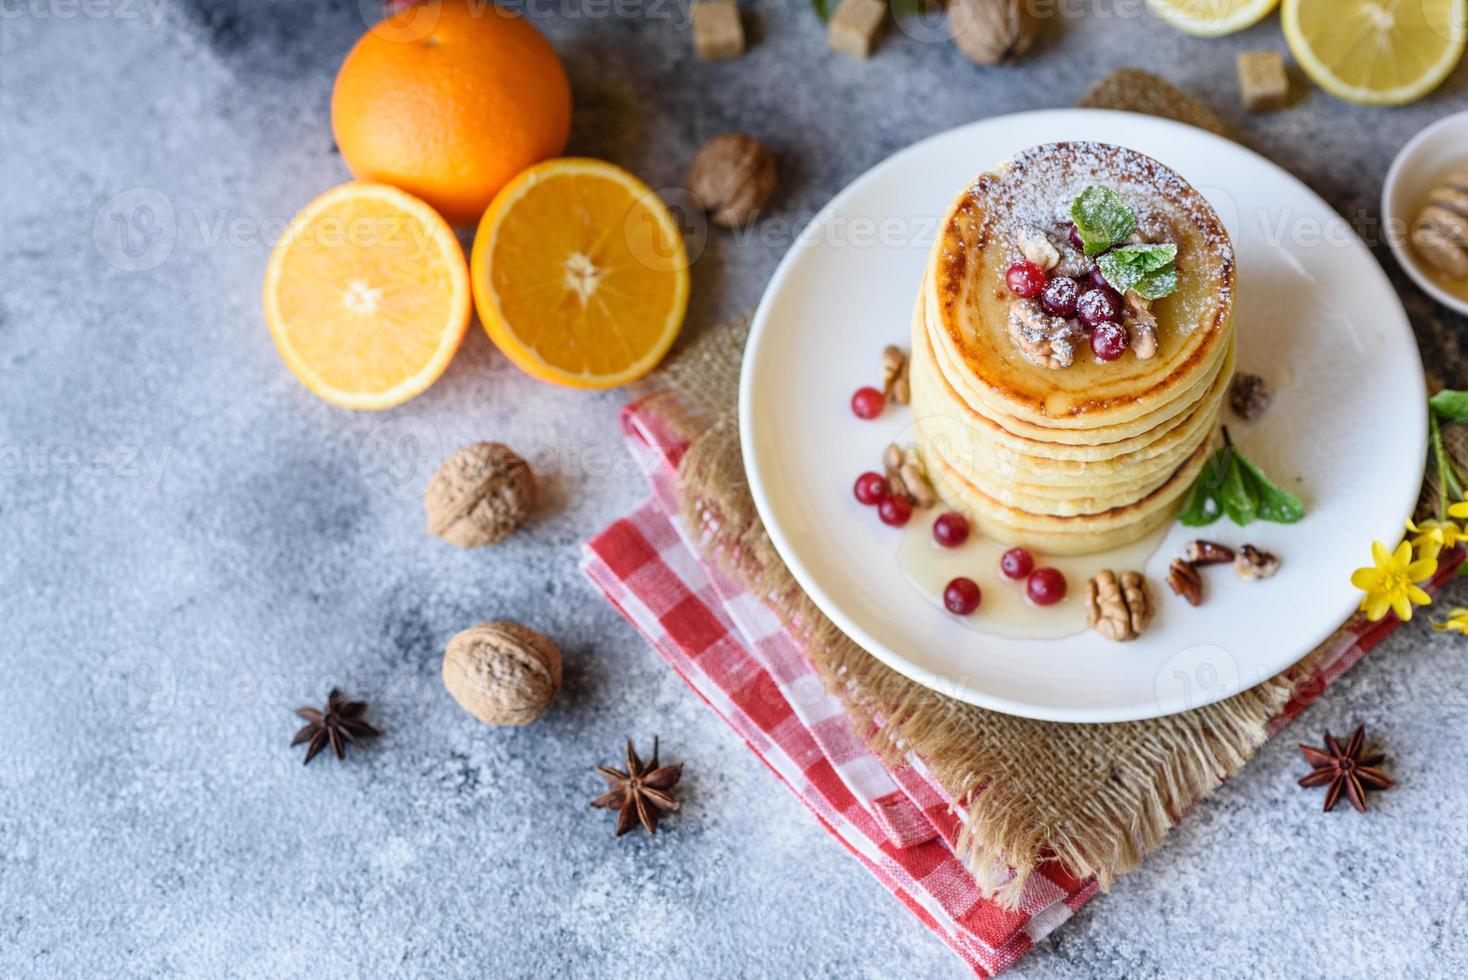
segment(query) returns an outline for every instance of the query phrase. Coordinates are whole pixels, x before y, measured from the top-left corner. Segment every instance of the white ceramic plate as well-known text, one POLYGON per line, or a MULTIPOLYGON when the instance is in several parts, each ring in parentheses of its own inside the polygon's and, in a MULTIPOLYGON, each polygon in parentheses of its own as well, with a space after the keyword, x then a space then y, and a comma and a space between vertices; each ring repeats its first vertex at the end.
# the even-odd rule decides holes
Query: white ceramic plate
MULTIPOLYGON (((1407 318, 1386 277, 1343 218, 1293 176, 1243 147, 1200 130, 1148 116, 1092 110, 1057 110, 993 118, 938 135, 898 153, 853 182, 819 214, 781 262, 756 312, 743 368, 740 411, 745 462, 760 515, 787 565, 824 613, 867 651, 910 678, 956 698, 1006 713, 1066 722, 1108 722, 1166 715, 1223 699, 1267 679, 1310 651, 1344 622, 1360 597, 1348 581, 1351 570, 1368 562, 1372 539, 1396 542, 1419 494, 1426 434, 1422 366, 1407 318), (1195 610, 1168 593, 1166 565, 1197 532, 1175 525, 1146 570, 1161 608, 1157 619, 1138 642, 1114 645, 1089 631, 1063 640, 1025 641, 980 634, 946 614, 897 567, 897 534, 851 497, 853 479, 878 465, 884 445, 909 438, 910 412, 898 407, 872 423, 854 419, 848 401, 855 388, 878 382, 880 349, 892 341, 907 346, 914 297, 937 223, 958 191, 976 175, 1034 143, 1076 139, 1114 142, 1147 153, 1181 173, 1215 206, 1234 239, 1238 262, 1239 369, 1264 375, 1277 391, 1269 410, 1255 423, 1231 422, 1235 442, 1270 474, 1306 499, 1308 516, 1293 527, 1258 522, 1241 529, 1223 519, 1204 535, 1231 544, 1253 543, 1282 557, 1282 570, 1269 582, 1245 583, 1226 568, 1207 569, 1207 599, 1195 610)), ((1071 582, 1072 602, 1084 584, 1071 582)))

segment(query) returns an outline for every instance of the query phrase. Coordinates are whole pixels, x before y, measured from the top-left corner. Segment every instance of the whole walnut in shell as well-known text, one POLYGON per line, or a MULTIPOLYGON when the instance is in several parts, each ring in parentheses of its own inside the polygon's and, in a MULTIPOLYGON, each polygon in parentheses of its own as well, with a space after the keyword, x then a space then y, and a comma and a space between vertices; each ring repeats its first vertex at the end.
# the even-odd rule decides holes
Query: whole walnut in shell
POLYGON ((443 684, 459 705, 482 722, 494 725, 525 725, 535 720, 546 710, 561 683, 562 661, 557 647, 543 634, 510 621, 489 621, 467 629, 452 638, 446 648, 442 668, 443 684))
POLYGON ((947 13, 949 28, 956 45, 969 60, 981 65, 996 65, 1008 63, 1024 55, 1033 45, 1040 31, 1040 22, 1034 15, 1027 0, 950 0, 947 13))
POLYGON ((725 227, 736 227, 748 223, 767 202, 776 184, 775 161, 769 150, 750 136, 740 133, 727 133, 714 138, 702 147, 691 164, 686 181, 688 191, 703 204, 712 223, 725 227))
POLYGON ((429 482, 424 498, 428 531, 461 548, 480 547, 498 542, 517 529, 532 509, 535 493, 534 475, 523 459, 503 444, 482 442, 460 449, 445 460, 429 482))

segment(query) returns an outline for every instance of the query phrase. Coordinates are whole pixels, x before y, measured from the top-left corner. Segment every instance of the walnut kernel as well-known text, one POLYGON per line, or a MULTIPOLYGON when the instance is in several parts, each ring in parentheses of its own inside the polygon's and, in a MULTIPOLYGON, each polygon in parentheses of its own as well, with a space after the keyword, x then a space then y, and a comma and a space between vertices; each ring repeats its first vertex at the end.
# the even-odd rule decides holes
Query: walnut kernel
POLYGON ((545 711, 560 685, 562 676, 562 661, 557 647, 543 634, 513 622, 489 621, 464 630, 451 639, 446 648, 442 668, 443 684, 459 705, 484 723, 495 725, 523 725, 532 722, 545 711))
POLYGON ((1076 345, 1086 338, 1084 332, 1076 321, 1047 315, 1036 302, 1026 299, 1016 299, 1010 302, 1007 329, 1011 339, 1027 359, 1039 366, 1054 370, 1069 368, 1074 362, 1076 345))
POLYGON ((1047 272, 1055 269, 1061 262, 1060 253, 1047 235, 1042 232, 1026 233, 1019 243, 1020 252, 1025 259, 1047 272))
POLYGON ((907 354, 897 345, 888 345, 884 350, 882 359, 883 391, 884 395, 898 404, 907 405, 910 400, 909 364, 907 354))
POLYGON ((1133 571, 1124 572, 1120 577, 1110 570, 1103 570, 1088 582, 1086 599, 1089 625, 1105 638, 1119 642, 1130 641, 1140 636, 1150 622, 1154 611, 1150 592, 1145 578, 1141 573, 1133 571))
POLYGON ((743 133, 725 133, 707 142, 695 156, 688 172, 686 183, 688 191, 703 204, 712 223, 725 227, 739 227, 751 221, 768 200, 776 184, 775 159, 763 144, 743 133))
POLYGON ((907 496, 917 507, 930 507, 937 503, 938 497, 928 477, 925 466, 915 450, 904 448, 894 443, 888 446, 884 453, 883 462, 892 492, 907 496))
POLYGON ((507 447, 499 443, 481 442, 460 449, 445 460, 431 479, 424 496, 428 531, 461 548, 480 547, 498 542, 518 528, 532 508, 535 494, 534 476, 523 459, 507 447))
POLYGON ((1131 347, 1136 357, 1144 360, 1154 358, 1158 352, 1158 321, 1151 309, 1151 302, 1133 291, 1128 291, 1125 298, 1127 308, 1125 312, 1131 347))

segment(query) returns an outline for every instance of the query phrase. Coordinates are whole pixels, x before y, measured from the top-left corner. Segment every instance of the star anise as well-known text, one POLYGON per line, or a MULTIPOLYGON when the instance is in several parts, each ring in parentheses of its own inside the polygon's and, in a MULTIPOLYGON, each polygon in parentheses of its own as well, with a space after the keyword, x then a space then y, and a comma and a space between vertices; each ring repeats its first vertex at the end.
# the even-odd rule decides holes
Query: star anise
POLYGON ((347 700, 339 689, 333 688, 329 693, 325 711, 309 707, 296 709, 296 714, 308 722, 294 736, 291 746, 309 742, 303 764, 308 764, 329 743, 339 761, 343 759, 345 742, 360 745, 360 739, 379 736, 381 732, 363 719, 367 706, 365 702, 347 700))
POLYGON ((655 736, 651 760, 645 765, 635 751, 629 737, 626 749, 626 772, 599 764, 596 768, 610 789, 591 802, 592 807, 619 810, 615 834, 618 838, 630 830, 640 821, 649 834, 654 834, 658 823, 665 811, 678 811, 681 804, 668 792, 680 781, 683 763, 659 767, 658 741, 655 736))
POLYGON ((1328 784, 1324 802, 1324 811, 1332 811, 1343 790, 1354 807, 1361 812, 1367 812, 1367 789, 1382 790, 1393 788, 1394 782, 1376 766, 1385 758, 1381 753, 1362 757, 1364 742, 1364 726, 1358 726, 1344 747, 1327 731, 1324 737, 1326 747, 1322 749, 1301 744, 1300 748, 1305 758, 1313 766, 1313 771, 1299 780, 1300 787, 1313 787, 1328 784))

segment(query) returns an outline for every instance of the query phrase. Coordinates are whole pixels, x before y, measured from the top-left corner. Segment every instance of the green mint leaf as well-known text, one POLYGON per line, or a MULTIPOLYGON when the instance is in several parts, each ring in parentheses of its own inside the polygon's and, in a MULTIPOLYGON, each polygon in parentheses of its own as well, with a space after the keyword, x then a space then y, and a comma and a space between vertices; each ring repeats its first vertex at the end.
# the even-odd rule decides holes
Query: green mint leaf
POLYGON ((1178 280, 1176 269, 1174 265, 1169 265, 1165 268, 1147 273, 1132 288, 1140 295, 1149 300, 1157 300, 1171 294, 1177 288, 1178 280))
POLYGON ((1255 518, 1259 503, 1257 493, 1252 481, 1246 478, 1245 472, 1240 465, 1240 458, 1236 450, 1226 446, 1225 450, 1230 456, 1227 473, 1219 493, 1220 499, 1225 512, 1234 523, 1241 526, 1247 525, 1255 518))
POLYGON ((1095 185, 1086 188, 1073 202, 1070 213, 1082 240, 1087 257, 1098 255, 1129 237, 1136 228, 1136 216, 1118 194, 1106 187, 1095 185))
POLYGON ((1225 512, 1217 496, 1231 468, 1231 451, 1226 447, 1212 454, 1190 490, 1186 503, 1178 518, 1185 526, 1205 526, 1213 523, 1225 512))
POLYGON ((1246 480, 1253 484, 1253 491, 1258 501, 1257 514, 1260 519, 1277 523, 1289 524, 1297 522, 1304 516, 1304 504, 1299 498, 1277 486, 1254 464, 1241 454, 1237 456, 1240 469, 1246 480))
POLYGON ((1174 244, 1136 244, 1116 248, 1100 256, 1097 262, 1104 278, 1123 295, 1133 289, 1150 299, 1159 298, 1171 292, 1176 286, 1175 258, 1177 249, 1174 244), (1141 292, 1142 287, 1158 294, 1154 296, 1141 292))
POLYGON ((1190 491, 1178 519, 1185 526, 1195 527, 1209 525, 1225 514, 1240 527, 1258 519, 1279 523, 1295 523, 1303 517, 1306 508, 1299 498, 1275 485, 1264 473, 1233 446, 1225 446, 1211 455, 1190 491))
POLYGON ((1432 396, 1429 400, 1429 405, 1434 412, 1445 420, 1453 422, 1468 422, 1468 391, 1443 390, 1432 396))

